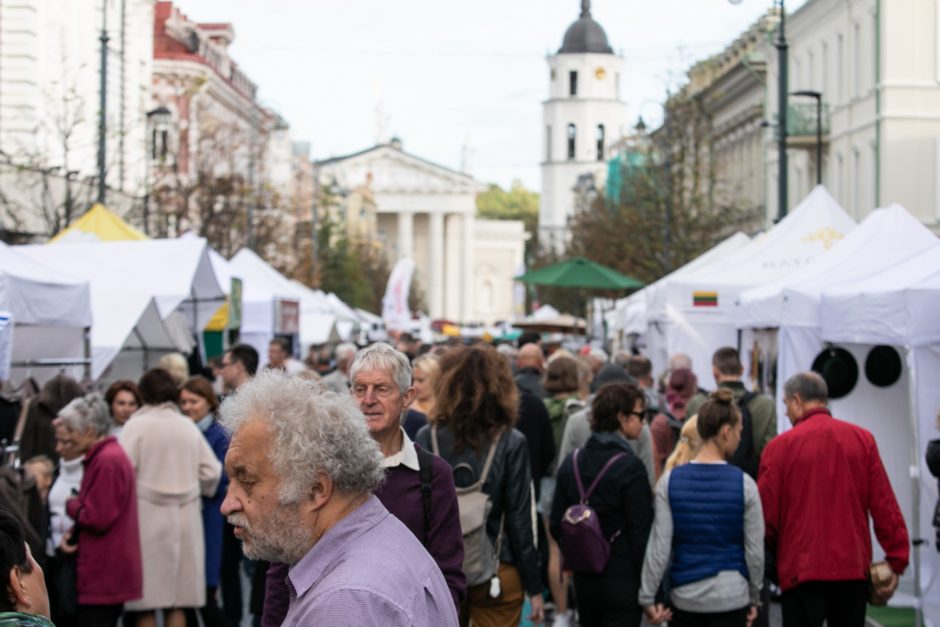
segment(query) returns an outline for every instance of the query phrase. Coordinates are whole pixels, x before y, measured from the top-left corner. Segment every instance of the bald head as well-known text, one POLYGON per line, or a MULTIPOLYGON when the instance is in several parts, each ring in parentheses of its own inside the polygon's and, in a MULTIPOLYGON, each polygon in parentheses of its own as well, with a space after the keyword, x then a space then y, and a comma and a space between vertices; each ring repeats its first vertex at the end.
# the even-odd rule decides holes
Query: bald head
POLYGON ((529 368, 534 368, 540 371, 544 370, 544 359, 542 351, 538 345, 529 343, 523 346, 519 349, 519 353, 515 363, 518 370, 529 368))

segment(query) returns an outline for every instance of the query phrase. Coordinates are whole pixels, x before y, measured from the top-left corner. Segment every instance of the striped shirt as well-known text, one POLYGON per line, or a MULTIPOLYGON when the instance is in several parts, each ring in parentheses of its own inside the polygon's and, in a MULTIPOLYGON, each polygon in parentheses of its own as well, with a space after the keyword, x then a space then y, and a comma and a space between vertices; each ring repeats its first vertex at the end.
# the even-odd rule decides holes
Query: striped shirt
POLYGON ((456 627, 458 623, 454 602, 439 568, 413 534, 374 497, 370 496, 366 502, 327 531, 307 554, 289 570, 290 606, 283 627, 305 627, 317 625, 410 627, 427 626, 456 627))

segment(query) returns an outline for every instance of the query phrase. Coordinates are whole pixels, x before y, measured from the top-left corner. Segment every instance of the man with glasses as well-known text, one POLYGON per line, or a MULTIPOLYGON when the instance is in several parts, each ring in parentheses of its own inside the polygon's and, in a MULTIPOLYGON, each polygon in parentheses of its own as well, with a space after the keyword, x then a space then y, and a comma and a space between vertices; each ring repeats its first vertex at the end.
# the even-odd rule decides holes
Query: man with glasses
MULTIPOLYGON (((351 392, 364 416, 369 431, 382 450, 385 481, 375 493, 386 509, 404 523, 424 546, 440 568, 458 609, 466 594, 466 581, 463 571, 463 546, 454 480, 450 466, 440 458, 416 446, 407 435, 401 425, 403 415, 416 396, 412 381, 412 369, 407 356, 387 344, 376 343, 357 353, 350 367, 351 392)), ((286 615, 289 598, 286 582, 287 566, 273 563, 269 571, 262 627, 279 626, 286 615)))
POLYGON ((237 344, 226 351, 222 358, 221 365, 219 372, 223 380, 225 387, 228 392, 236 390, 256 374, 259 362, 258 352, 251 346, 244 344, 237 344))

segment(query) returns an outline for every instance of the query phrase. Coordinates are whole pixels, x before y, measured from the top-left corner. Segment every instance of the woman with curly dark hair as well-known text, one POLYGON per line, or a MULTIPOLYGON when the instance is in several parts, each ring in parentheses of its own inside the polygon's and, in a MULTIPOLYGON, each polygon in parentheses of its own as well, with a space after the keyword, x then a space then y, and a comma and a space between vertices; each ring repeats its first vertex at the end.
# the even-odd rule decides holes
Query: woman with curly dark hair
MULTIPOLYGON (((441 357, 441 371, 435 390, 436 401, 433 423, 419 431, 416 440, 421 446, 438 454, 452 467, 458 492, 482 483, 480 492, 489 497, 491 508, 485 520, 486 535, 496 552, 498 562, 485 572, 475 573, 467 572, 469 591, 461 612, 461 623, 514 626, 519 624, 525 595, 530 597, 533 621, 538 622, 543 619, 542 590, 532 524, 533 502, 527 442, 524 436, 513 428, 518 412, 518 393, 507 361, 490 347, 480 345, 452 350, 441 357)), ((465 551, 465 572, 473 551, 465 551)))

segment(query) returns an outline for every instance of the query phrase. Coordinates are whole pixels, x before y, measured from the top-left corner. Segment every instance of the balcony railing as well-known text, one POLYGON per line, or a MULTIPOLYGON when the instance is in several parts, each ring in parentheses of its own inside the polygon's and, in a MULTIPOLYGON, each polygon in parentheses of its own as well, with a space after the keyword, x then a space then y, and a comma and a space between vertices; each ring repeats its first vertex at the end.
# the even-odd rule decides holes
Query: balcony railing
MULTIPOLYGON (((787 130, 789 137, 815 137, 817 130, 817 107, 814 101, 803 103, 791 103, 788 108, 787 130)), ((821 111, 820 120, 823 136, 828 135, 830 130, 829 109, 829 104, 823 101, 821 111)))

